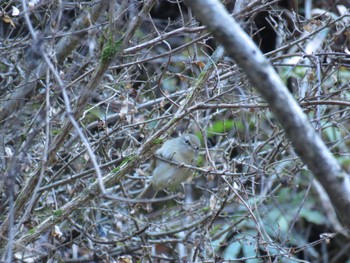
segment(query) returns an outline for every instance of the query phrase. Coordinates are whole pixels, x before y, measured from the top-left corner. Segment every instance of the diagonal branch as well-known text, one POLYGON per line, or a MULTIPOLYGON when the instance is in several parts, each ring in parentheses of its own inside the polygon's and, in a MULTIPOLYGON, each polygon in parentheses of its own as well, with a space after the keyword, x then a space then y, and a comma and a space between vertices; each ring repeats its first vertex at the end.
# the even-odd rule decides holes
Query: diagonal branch
POLYGON ((349 175, 345 172, 326 146, 320 137, 311 126, 302 110, 287 89, 268 61, 249 37, 229 14, 222 4, 216 0, 187 0, 186 3, 193 11, 197 17, 203 24, 207 25, 216 40, 224 46, 227 52, 237 63, 244 71, 252 83, 268 103, 272 111, 279 121, 293 145, 297 153, 321 183, 326 190, 344 225, 348 228, 350 227, 350 218, 348 215, 350 208, 350 182, 349 175))

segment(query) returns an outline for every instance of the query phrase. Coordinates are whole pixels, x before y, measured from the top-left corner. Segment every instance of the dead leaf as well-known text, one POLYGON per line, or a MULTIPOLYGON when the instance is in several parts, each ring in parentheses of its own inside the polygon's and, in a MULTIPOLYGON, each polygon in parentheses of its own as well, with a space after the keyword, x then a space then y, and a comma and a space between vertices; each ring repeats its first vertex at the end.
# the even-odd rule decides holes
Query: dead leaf
POLYGON ((303 28, 304 30, 310 33, 312 32, 312 25, 310 23, 306 24, 303 28))
POLYGON ((2 19, 3 19, 4 22, 7 23, 11 24, 14 28, 15 26, 15 25, 13 21, 9 16, 5 14, 2 19))
POLYGON ((201 69, 203 69, 205 67, 205 63, 201 61, 195 61, 194 64, 196 65, 201 69))

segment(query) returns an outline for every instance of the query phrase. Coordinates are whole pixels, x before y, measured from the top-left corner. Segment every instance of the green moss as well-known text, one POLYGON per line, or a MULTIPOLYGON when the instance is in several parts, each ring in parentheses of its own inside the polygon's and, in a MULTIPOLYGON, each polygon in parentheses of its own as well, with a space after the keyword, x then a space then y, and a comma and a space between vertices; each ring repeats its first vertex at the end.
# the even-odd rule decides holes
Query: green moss
POLYGON ((213 227, 210 231, 210 233, 211 235, 215 235, 220 229, 221 231, 221 226, 219 225, 215 226, 213 226, 213 227))
POLYGON ((21 134, 21 139, 23 143, 26 139, 26 134, 21 134))
POLYGON ((165 141, 163 139, 159 138, 158 138, 154 140, 153 143, 154 145, 158 145, 163 143, 165 141))
POLYGON ((127 163, 134 159, 134 157, 136 156, 132 155, 127 157, 122 161, 122 163, 112 170, 112 173, 117 173, 120 169, 122 167, 127 163))
POLYGON ((54 211, 53 210, 53 214, 55 217, 59 217, 62 216, 63 212, 63 210, 59 209, 54 211))
POLYGON ((58 135, 61 131, 62 130, 53 129, 51 132, 52 135, 58 135))
POLYGON ((205 207, 204 207, 199 210, 204 213, 210 211, 210 210, 209 206, 205 207))
POLYGON ((111 60, 112 60, 114 56, 119 50, 123 40, 123 37, 116 42, 114 43, 111 39, 108 43, 107 46, 103 49, 101 59, 102 63, 107 63, 111 60))
POLYGON ((0 70, 3 71, 7 70, 7 66, 5 64, 1 63, 0 66, 0 70))
POLYGON ((35 233, 36 228, 33 228, 29 230, 28 233, 29 235, 30 233, 30 235, 35 233))

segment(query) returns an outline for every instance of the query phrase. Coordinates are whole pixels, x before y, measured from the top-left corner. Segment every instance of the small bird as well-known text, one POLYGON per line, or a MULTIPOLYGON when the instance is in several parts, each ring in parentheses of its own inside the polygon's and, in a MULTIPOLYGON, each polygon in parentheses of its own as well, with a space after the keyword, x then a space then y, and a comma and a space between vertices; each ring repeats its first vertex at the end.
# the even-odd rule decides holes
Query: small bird
POLYGON ((191 173, 190 169, 176 164, 170 162, 174 162, 181 164, 191 164, 197 153, 200 145, 200 140, 194 134, 185 134, 176 138, 166 141, 161 148, 157 150, 155 155, 170 161, 168 162, 160 159, 156 160, 155 168, 153 172, 153 176, 150 184, 146 188, 138 197, 140 199, 147 199, 154 198, 159 191, 166 188, 172 191, 176 190, 180 187, 182 182, 186 181, 190 177, 191 173))

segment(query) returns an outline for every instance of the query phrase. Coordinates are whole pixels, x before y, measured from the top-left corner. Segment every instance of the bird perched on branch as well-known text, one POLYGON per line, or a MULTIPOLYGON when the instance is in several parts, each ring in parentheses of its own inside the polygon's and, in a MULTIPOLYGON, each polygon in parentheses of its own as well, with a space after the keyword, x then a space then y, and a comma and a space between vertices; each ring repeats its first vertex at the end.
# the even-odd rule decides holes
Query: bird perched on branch
POLYGON ((191 172, 189 168, 181 166, 181 164, 185 164, 190 165, 197 154, 200 144, 200 140, 194 134, 185 134, 173 139, 171 139, 166 141, 161 148, 156 151, 156 157, 158 157, 155 163, 155 168, 152 174, 153 176, 150 184, 146 188, 138 197, 140 199, 147 199, 154 198, 160 190, 168 189, 172 191, 176 191, 180 187, 182 182, 186 181, 191 176, 191 172))

